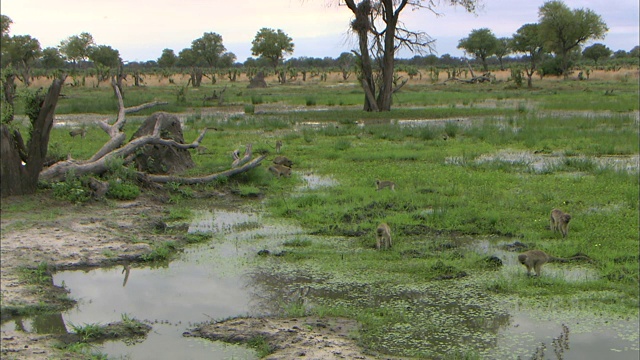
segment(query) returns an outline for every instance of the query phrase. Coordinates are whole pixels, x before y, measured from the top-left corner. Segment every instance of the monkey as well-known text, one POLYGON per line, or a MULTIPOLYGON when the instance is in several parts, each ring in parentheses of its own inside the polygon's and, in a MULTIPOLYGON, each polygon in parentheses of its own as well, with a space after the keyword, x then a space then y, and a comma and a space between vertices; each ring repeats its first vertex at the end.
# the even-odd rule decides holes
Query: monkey
POLYGON ((276 153, 278 153, 279 155, 282 145, 282 140, 277 140, 276 143, 275 147, 276 153))
POLYGON ((571 219, 571 215, 564 212, 558 209, 552 209, 550 217, 550 225, 551 229, 554 233, 557 231, 561 232, 564 239, 568 234, 568 229, 569 223, 571 219))
POLYGON ((379 250, 382 248, 387 249, 391 248, 392 244, 390 227, 384 222, 377 227, 376 232, 376 249, 379 250))
POLYGON ((376 180, 375 182, 377 187, 377 191, 378 191, 386 187, 388 187, 393 191, 395 191, 395 183, 391 181, 384 181, 376 180))
POLYGON ((79 135, 80 136, 84 139, 86 135, 86 129, 84 128, 79 129, 71 130, 69 133, 71 137, 75 137, 79 135))
POLYGON ((273 161, 274 164, 281 165, 291 168, 293 164, 293 163, 291 160, 284 156, 277 156, 273 161))
POLYGON ((591 262, 591 259, 585 256, 580 255, 565 259, 566 258, 560 258, 549 255, 543 251, 539 250, 530 250, 525 252, 518 255, 518 261, 527 268, 527 275, 531 275, 531 269, 533 268, 536 274, 536 276, 540 276, 542 266, 549 262, 566 262, 572 260, 580 259, 584 259, 591 262))
POLYGON ((268 168, 268 170, 278 177, 278 178, 282 176, 289 177, 291 176, 291 168, 281 165, 275 164, 268 168))

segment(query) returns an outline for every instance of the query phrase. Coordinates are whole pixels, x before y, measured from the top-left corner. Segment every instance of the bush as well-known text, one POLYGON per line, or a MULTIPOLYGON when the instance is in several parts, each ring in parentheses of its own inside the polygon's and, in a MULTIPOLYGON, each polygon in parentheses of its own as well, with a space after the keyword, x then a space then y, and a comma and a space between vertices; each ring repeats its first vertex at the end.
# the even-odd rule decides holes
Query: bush
POLYGON ((53 195, 56 199, 69 201, 75 203, 83 203, 89 201, 91 198, 91 191, 82 183, 86 183, 75 177, 74 172, 69 172, 64 182, 52 183, 53 195))
POLYGON ((106 197, 119 200, 132 200, 138 197, 140 193, 140 189, 135 185, 129 183, 125 183, 116 181, 109 181, 109 188, 106 194, 106 197))

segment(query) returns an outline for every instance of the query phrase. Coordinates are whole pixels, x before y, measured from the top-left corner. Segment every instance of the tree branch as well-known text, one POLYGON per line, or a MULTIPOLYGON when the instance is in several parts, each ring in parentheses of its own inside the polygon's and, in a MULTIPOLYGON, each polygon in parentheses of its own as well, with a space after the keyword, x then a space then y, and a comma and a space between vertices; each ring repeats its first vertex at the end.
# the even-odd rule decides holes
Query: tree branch
POLYGON ((160 175, 148 174, 139 172, 138 176, 145 181, 157 183, 167 183, 172 182, 189 185, 207 183, 223 177, 230 177, 254 168, 260 165, 267 155, 266 154, 254 159, 240 167, 233 168, 222 172, 199 177, 186 177, 167 175, 160 175))

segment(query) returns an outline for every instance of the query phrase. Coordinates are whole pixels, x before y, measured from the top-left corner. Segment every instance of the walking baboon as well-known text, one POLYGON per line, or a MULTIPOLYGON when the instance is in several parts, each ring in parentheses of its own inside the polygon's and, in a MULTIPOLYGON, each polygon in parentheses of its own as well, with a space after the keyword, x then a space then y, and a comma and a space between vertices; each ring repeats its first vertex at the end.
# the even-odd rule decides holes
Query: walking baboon
POLYGON ((395 183, 391 181, 383 181, 377 180, 375 181, 377 188, 378 191, 386 187, 388 187, 393 191, 395 191, 395 183))
POLYGON ((539 250, 530 250, 525 252, 518 255, 518 259, 520 263, 524 265, 527 269, 527 275, 531 275, 531 269, 533 268, 536 274, 536 276, 540 276, 542 266, 549 262, 566 262, 570 260, 584 259, 591 262, 591 259, 585 256, 574 256, 570 258, 560 258, 549 255, 543 251, 539 250))
POLYGON ((268 170, 278 177, 278 178, 282 176, 289 177, 291 176, 291 168, 281 165, 275 164, 268 168, 268 170))
POLYGON ((275 147, 276 153, 280 153, 281 148, 282 146, 282 142, 281 140, 277 140, 276 143, 275 147))
POLYGON ((287 167, 291 167, 293 164, 293 162, 291 160, 284 156, 278 156, 274 158, 273 163, 278 165, 282 165, 287 167))
POLYGON ((392 244, 390 227, 385 223, 381 223, 376 230, 376 247, 379 251, 382 248, 387 249, 391 248, 392 244))
POLYGON ((84 128, 79 129, 71 130, 69 133, 71 137, 75 137, 79 135, 80 136, 84 139, 86 135, 86 129, 84 128))
POLYGON ((551 229, 554 233, 557 231, 561 232, 562 236, 565 237, 568 235, 568 229, 569 223, 571 219, 571 215, 564 212, 558 209, 552 209, 550 217, 550 225, 551 229))

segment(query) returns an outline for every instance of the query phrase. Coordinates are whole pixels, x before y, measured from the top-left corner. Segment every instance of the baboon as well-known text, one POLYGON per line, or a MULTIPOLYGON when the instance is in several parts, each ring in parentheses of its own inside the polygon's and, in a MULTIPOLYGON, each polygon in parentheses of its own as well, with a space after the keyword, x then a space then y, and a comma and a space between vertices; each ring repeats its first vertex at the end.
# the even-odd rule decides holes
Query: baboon
POLYGON ((293 163, 291 160, 284 156, 278 156, 274 158, 273 163, 278 165, 282 165, 290 168, 291 166, 292 168, 293 163))
POLYGON ((277 140, 276 143, 275 147, 276 153, 278 153, 279 155, 282 146, 282 142, 281 140, 277 140))
POLYGON ((540 276, 542 266, 549 262, 566 262, 570 260, 583 259, 591 262, 591 259, 585 256, 574 256, 570 258, 560 258, 549 255, 543 251, 539 250, 530 250, 525 252, 518 255, 518 259, 520 263, 524 265, 527 269, 527 275, 531 275, 531 269, 533 268, 536 274, 536 276, 540 276))
POLYGON ((554 233, 558 231, 562 233, 563 238, 568 235, 568 229, 569 223, 571 219, 571 215, 564 212, 558 209, 552 209, 550 217, 550 225, 551 229, 554 233))
POLYGON ((377 187, 377 191, 378 191, 386 187, 388 187, 393 191, 395 191, 395 183, 391 181, 384 181, 376 180, 375 182, 377 187))
POLYGON ((282 176, 289 177, 291 176, 291 168, 281 165, 275 164, 268 168, 268 170, 278 177, 278 178, 282 176))
POLYGON ((80 136, 84 139, 86 135, 86 129, 84 128, 79 129, 71 130, 69 133, 71 137, 75 137, 79 135, 80 136))
POLYGON ((392 244, 390 227, 385 223, 381 223, 376 230, 376 249, 379 250, 382 248, 387 249, 391 248, 392 244))
POLYGON ((195 149, 197 149, 197 154, 200 155, 208 154, 208 148, 207 148, 203 146, 199 146, 195 149))

